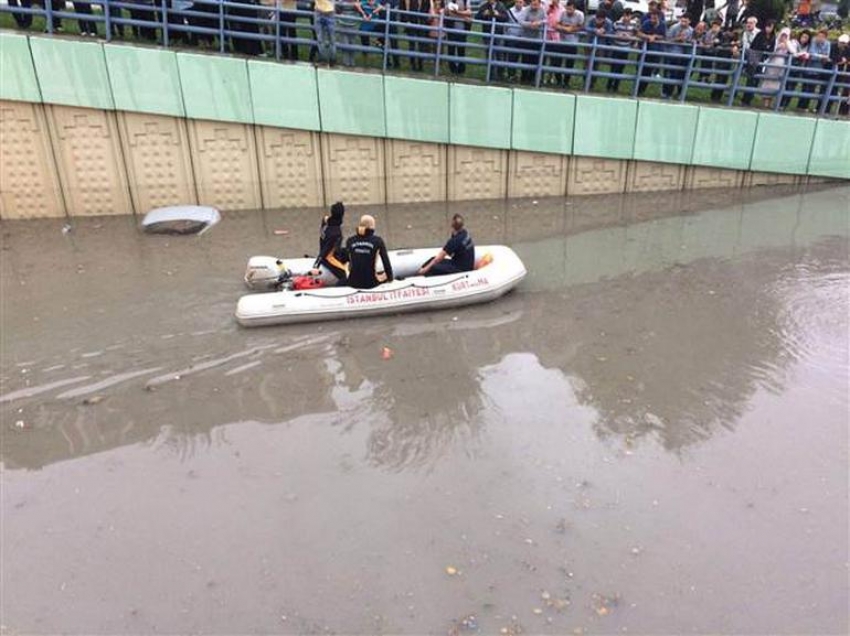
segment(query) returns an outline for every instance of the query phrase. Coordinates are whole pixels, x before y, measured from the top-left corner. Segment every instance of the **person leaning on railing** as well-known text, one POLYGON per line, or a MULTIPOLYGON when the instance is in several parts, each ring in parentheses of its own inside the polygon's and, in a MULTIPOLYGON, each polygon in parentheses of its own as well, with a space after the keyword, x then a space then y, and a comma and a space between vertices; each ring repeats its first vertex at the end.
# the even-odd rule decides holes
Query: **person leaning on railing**
MULTIPOLYGON (((563 49, 560 44, 561 40, 561 34, 557 28, 560 22, 564 9, 559 2, 552 1, 545 7, 546 19, 546 49, 549 54, 546 60, 547 67, 559 68, 563 59, 563 49)), ((560 72, 552 72, 546 74, 543 79, 543 84, 556 84, 562 86, 564 77, 560 72)))
MULTIPOLYGON (((808 49, 809 57, 808 66, 812 69, 817 69, 821 70, 829 68, 831 63, 830 59, 831 45, 828 39, 828 30, 823 28, 818 30, 808 49)), ((818 92, 822 98, 826 98, 825 88, 821 83, 817 84, 812 92, 818 92)), ((815 77, 820 81, 824 81, 827 76, 823 73, 814 73, 815 77)), ((817 101, 816 105, 810 108, 810 112, 817 112, 817 101)))
POLYGON ((542 44, 542 40, 546 22, 546 14, 541 5, 541 0, 531 0, 529 4, 524 8, 519 17, 519 23, 522 28, 522 35, 524 39, 517 43, 525 51, 522 55, 522 62, 525 67, 521 72, 521 81, 527 83, 533 82, 535 75, 535 68, 528 68, 537 66, 542 44))
MULTIPOLYGON (((617 63, 612 62, 610 68, 611 74, 622 74, 625 68, 625 61, 628 60, 629 54, 634 46, 636 39, 637 24, 633 17, 633 13, 631 7, 625 7, 621 16, 613 25, 614 33, 612 44, 618 48, 607 53, 612 59, 623 60, 623 62, 617 63)), ((606 88, 608 92, 618 92, 620 84, 620 78, 608 78, 606 88)))
MULTIPOLYGON (((509 21, 505 29, 505 34, 511 38, 518 38, 522 37, 522 28, 519 22, 519 18, 526 6, 525 0, 515 0, 513 4, 508 10, 509 21)), ((519 60, 520 56, 516 49, 520 47, 518 43, 515 39, 511 39, 505 41, 508 48, 510 49, 506 56, 509 63, 516 64, 519 60)), ((508 68, 508 79, 513 82, 518 78, 515 68, 508 68)))
MULTIPOLYGON (((469 0, 449 0, 445 7, 444 29, 449 29, 444 36, 448 44, 446 52, 449 57, 456 57, 463 58, 466 54, 465 46, 467 39, 466 31, 472 30, 472 10, 469 0)), ((460 75, 465 74, 466 66, 462 60, 449 60, 449 69, 451 74, 460 75)))
POLYGON ((352 47, 356 46, 359 37, 358 33, 362 18, 362 10, 360 6, 360 0, 336 0, 335 6, 336 10, 336 26, 335 33, 341 54, 343 67, 354 67, 356 53, 352 47))
MULTIPOLYGON (((613 35, 614 31, 613 25, 610 19, 608 19, 604 9, 598 9, 593 18, 587 24, 585 28, 588 39, 595 45, 605 45, 609 43, 609 38, 613 35)), ((593 74, 590 84, 591 89, 595 86, 596 78, 593 74)), ((600 51, 599 56, 607 57, 607 52, 600 51)))
POLYGON ((330 65, 334 65, 336 58, 335 31, 335 0, 315 0, 314 7, 314 22, 316 46, 316 50, 319 60, 326 62, 330 65))
MULTIPOLYGON (((556 27, 560 34, 560 43, 558 50, 562 55, 566 56, 563 60, 563 67, 568 74, 574 67, 577 55, 580 34, 584 32, 585 14, 577 8, 576 0, 567 0, 564 10, 556 27)), ((561 75, 561 87, 569 88, 572 78, 570 74, 561 75)))
MULTIPOLYGON (((805 81, 809 76, 805 70, 808 64, 809 55, 808 50, 811 43, 811 32, 807 29, 803 29, 796 38, 796 53, 794 53, 790 61, 791 66, 786 83, 785 89, 786 93, 791 93, 800 91, 807 92, 809 89, 805 81)), ((808 98, 798 98, 796 107, 806 111, 808 105, 808 98)), ((790 105, 791 97, 786 96, 783 97, 780 107, 784 109, 790 105)))
POLYGON ((404 34, 408 39, 408 51, 414 54, 410 56, 410 66, 413 71, 423 71, 424 61, 422 57, 416 56, 415 53, 426 54, 429 49, 429 43, 423 39, 427 37, 427 30, 415 27, 427 25, 431 4, 429 0, 399 0, 399 6, 400 14, 398 18, 401 23, 405 24, 404 34))
MULTIPOLYGON (((749 46, 744 49, 746 64, 747 87, 753 89, 757 88, 760 82, 759 73, 762 64, 767 54, 771 53, 775 47, 776 42, 775 21, 769 20, 764 24, 764 29, 760 31, 753 37, 749 46)), ((742 96, 741 103, 747 107, 751 104, 755 91, 748 91, 742 96)), ((742 35, 742 41, 746 44, 748 29, 742 35)), ((747 22, 748 27, 754 18, 750 18, 747 22)))
POLYGON ((488 34, 482 41, 488 52, 493 50, 493 58, 490 62, 495 62, 495 73, 496 79, 501 81, 504 77, 504 68, 497 63, 503 61, 503 54, 494 48, 502 43, 498 36, 503 35, 504 26, 510 19, 505 5, 500 0, 484 0, 475 15, 475 20, 486 23, 481 27, 483 31, 488 34))
MULTIPOLYGON (((686 13, 679 17, 679 22, 668 29, 667 38, 672 44, 667 46, 667 51, 671 53, 688 54, 692 52, 693 35, 694 31, 690 24, 690 18, 686 13)), ((666 64, 677 67, 665 69, 665 77, 676 84, 666 83, 662 85, 662 95, 666 100, 677 96, 681 90, 689 59, 682 57, 669 57, 666 64)))
POLYGON ((841 35, 835 43, 831 46, 831 61, 837 72, 836 82, 834 86, 832 95, 839 98, 837 112, 838 115, 847 116, 850 112, 850 35, 845 33, 841 35))
MULTIPOLYGON (((665 38, 667 33, 666 24, 661 18, 658 11, 652 11, 643 21, 637 36, 641 40, 645 42, 647 51, 660 51, 662 47, 661 41, 665 38)), ((638 88, 638 94, 643 96, 648 85, 647 81, 641 78, 652 76, 657 70, 657 66, 659 63, 659 57, 654 54, 647 53, 645 57, 638 88)))
POLYGON ((781 30, 776 42, 773 53, 766 60, 762 79, 759 88, 762 94, 763 106, 768 109, 771 105, 774 97, 779 91, 781 87, 781 79, 785 72, 785 67, 789 62, 789 58, 798 52, 797 41, 791 39, 791 30, 786 27, 781 30))

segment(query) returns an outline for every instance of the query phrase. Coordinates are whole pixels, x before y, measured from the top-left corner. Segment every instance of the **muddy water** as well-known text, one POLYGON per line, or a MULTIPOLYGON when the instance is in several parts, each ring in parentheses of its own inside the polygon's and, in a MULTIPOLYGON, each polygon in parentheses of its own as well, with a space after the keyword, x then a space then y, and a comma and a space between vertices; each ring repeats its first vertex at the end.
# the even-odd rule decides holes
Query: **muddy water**
POLYGON ((144 236, 129 218, 85 219, 63 234, 60 222, 2 222, 2 388, 2 624, 6 633, 641 633, 845 633, 848 626, 848 349, 850 188, 692 193, 453 206, 407 206, 377 211, 379 226, 392 246, 439 244, 450 212, 465 211, 478 242, 510 242, 525 260, 531 274, 516 292, 495 304, 462 310, 321 325, 243 330, 232 319, 246 257, 258 253, 300 255, 314 248, 317 211, 231 214, 203 237, 144 236))

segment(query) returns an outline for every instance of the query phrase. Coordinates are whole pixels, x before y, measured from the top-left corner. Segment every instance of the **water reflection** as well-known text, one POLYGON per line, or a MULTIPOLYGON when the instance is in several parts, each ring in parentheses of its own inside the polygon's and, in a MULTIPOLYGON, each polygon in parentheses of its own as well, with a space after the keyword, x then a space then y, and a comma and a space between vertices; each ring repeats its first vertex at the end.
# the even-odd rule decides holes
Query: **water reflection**
MULTIPOLYGON (((758 389, 782 391, 788 372, 828 332, 834 344, 834 356, 816 362, 839 379, 828 382, 835 401, 846 369, 847 297, 847 189, 736 205, 731 209, 663 218, 658 211, 685 205, 684 195, 650 198, 656 207, 630 207, 622 197, 601 208, 599 198, 560 206, 512 202, 497 210, 467 209, 481 229, 482 240, 513 241, 531 271, 521 290, 496 304, 452 312, 252 332, 236 330, 230 317, 239 282, 213 255, 241 264, 244 248, 234 249, 232 240, 250 234, 244 225, 223 223, 194 260, 136 245, 130 250, 123 285, 110 288, 109 264, 93 269, 94 289, 76 279, 66 302, 79 312, 76 324, 56 326, 77 334, 72 347, 18 311, 2 310, 18 336, 13 343, 5 336, 0 410, 3 420, 2 461, 7 468, 31 468, 128 444, 156 443, 182 456, 203 450, 219 425, 244 420, 281 424, 307 414, 326 414, 344 431, 368 426, 365 456, 370 463, 388 470, 426 469, 451 452, 476 453, 489 426, 495 426, 506 392, 518 392, 543 419, 558 416, 545 388, 523 382, 531 362, 557 373, 587 411, 600 438, 618 438, 628 448, 649 435, 674 453, 736 423, 758 389), (149 292, 150 311, 164 314, 160 322, 151 322, 146 308, 124 309, 140 290, 149 292), (205 289, 184 291, 204 271, 205 289), (115 320, 122 317, 135 331, 123 335, 115 320), (381 358, 382 347, 393 349, 392 360, 381 358), (108 325, 102 332, 85 325, 108 325)), ((52 325, 49 306, 62 279, 39 289, 15 284, 41 265, 2 273, 3 291, 52 325)), ((272 229, 277 223, 264 215, 244 222, 272 229)), ((393 233, 406 232, 402 213, 389 224, 393 233)), ((436 222, 426 231, 437 237, 443 228, 436 222)))

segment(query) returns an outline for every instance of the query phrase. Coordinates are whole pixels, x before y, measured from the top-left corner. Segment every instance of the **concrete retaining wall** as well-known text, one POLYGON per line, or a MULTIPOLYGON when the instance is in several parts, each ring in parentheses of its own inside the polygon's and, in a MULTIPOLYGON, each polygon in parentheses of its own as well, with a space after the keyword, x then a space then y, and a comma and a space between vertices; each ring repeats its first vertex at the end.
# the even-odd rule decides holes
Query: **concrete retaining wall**
POLYGON ((3 218, 138 213, 166 204, 197 202, 229 209, 323 205, 338 199, 366 204, 745 186, 850 177, 850 122, 657 102, 453 83, 364 73, 338 72, 301 64, 287 64, 132 46, 1 33, 0 43, 0 214, 3 218))

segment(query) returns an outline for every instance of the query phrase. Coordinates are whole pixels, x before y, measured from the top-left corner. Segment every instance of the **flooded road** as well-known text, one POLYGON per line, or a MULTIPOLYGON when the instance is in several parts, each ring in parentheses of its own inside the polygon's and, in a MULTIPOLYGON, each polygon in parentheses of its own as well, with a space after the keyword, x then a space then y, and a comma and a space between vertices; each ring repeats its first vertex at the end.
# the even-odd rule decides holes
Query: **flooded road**
MULTIPOLYGON (((441 245, 450 213, 462 211, 478 243, 506 242, 523 257, 530 274, 516 292, 496 303, 467 309, 318 325, 241 330, 232 319, 246 259, 256 253, 300 255, 315 249, 318 211, 226 214, 221 224, 199 237, 143 236, 130 218, 80 219, 64 234, 61 221, 3 222, 0 278, 2 461, 2 633, 671 634, 675 633, 838 634, 848 630, 848 385, 850 381, 850 187, 800 191, 786 189, 401 207, 377 211, 379 230, 391 247, 441 245)), ((349 209, 346 230, 362 210, 349 209)))

